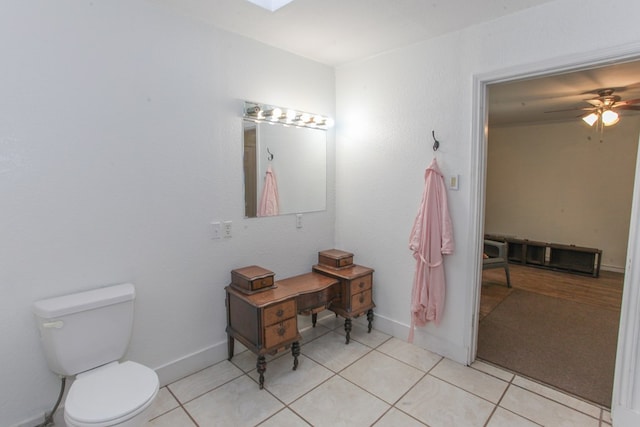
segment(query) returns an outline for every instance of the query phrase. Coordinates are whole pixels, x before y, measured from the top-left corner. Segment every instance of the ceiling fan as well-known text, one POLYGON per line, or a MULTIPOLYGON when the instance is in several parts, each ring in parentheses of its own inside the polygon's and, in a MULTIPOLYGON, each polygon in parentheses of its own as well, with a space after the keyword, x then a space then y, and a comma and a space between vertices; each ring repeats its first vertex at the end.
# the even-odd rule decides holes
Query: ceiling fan
POLYGON ((619 114, 617 110, 633 110, 640 111, 640 98, 627 100, 622 100, 620 96, 614 94, 616 88, 607 88, 585 93, 591 93, 599 95, 593 98, 583 100, 591 105, 587 107, 579 107, 561 110, 548 111, 547 113, 578 110, 588 112, 578 116, 590 126, 592 126, 597 123, 600 126, 610 126, 619 122, 619 114))

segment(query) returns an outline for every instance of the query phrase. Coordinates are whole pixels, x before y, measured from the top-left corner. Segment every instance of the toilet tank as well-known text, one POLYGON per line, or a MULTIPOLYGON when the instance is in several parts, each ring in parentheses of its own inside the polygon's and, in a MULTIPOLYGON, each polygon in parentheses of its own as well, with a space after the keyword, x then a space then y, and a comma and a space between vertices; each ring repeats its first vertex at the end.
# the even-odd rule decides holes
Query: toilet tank
POLYGON ((38 301, 34 303, 33 310, 36 317, 44 350, 50 369, 60 375, 71 376, 122 358, 126 352, 132 332, 135 291, 133 284, 126 283, 38 301))

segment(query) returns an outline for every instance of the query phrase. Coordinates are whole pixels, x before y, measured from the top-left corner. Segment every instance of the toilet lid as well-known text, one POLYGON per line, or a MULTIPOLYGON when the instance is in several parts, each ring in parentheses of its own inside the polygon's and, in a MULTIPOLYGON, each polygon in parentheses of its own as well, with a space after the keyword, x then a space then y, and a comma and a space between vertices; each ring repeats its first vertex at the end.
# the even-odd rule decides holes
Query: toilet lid
POLYGON ((151 401, 157 393, 159 386, 159 381, 157 375, 152 369, 134 362, 127 361, 120 364, 116 363, 102 367, 77 377, 70 389, 65 404, 65 412, 68 417, 80 423, 91 424, 132 417, 145 408, 147 403, 151 401))

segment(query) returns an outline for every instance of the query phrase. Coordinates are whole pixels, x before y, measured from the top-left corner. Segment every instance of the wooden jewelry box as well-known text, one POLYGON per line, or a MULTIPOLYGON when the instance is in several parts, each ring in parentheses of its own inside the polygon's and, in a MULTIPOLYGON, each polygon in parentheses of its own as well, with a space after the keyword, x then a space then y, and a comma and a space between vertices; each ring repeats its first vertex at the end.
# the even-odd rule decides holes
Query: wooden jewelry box
POLYGON ((318 254, 318 264, 335 269, 348 267, 353 264, 353 254, 348 252, 336 249, 331 249, 327 250, 321 251, 318 254))
POLYGON ((274 279, 274 273, 271 271, 259 266, 254 265, 236 269, 231 271, 231 286, 235 289, 247 294, 275 288, 274 279))

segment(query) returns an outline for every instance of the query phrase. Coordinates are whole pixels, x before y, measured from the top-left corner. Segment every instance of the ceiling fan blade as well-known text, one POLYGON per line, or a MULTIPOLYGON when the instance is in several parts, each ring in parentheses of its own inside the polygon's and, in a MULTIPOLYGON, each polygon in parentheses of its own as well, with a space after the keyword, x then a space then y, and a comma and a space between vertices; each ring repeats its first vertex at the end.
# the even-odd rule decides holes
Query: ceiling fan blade
POLYGON ((640 102, 640 98, 636 99, 632 99, 628 100, 620 101, 615 104, 614 104, 613 108, 618 108, 616 107, 627 105, 639 104, 640 102))
POLYGON ((576 111, 593 111, 597 108, 591 107, 584 107, 582 108, 578 107, 574 107, 576 108, 563 109, 557 110, 545 111, 545 113, 555 113, 559 112, 576 111))
POLYGON ((623 105, 621 106, 615 107, 616 109, 625 110, 631 110, 640 111, 640 105, 623 105))

